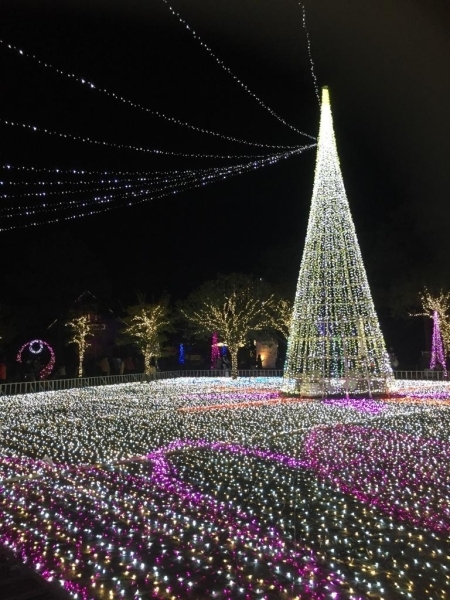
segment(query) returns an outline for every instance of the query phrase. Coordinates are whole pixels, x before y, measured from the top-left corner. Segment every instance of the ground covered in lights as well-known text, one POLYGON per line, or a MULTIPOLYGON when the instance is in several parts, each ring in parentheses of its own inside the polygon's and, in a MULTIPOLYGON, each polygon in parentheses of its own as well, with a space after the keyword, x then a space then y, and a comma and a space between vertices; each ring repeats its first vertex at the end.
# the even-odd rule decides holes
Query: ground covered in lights
POLYGON ((450 598, 450 399, 450 386, 440 383, 397 382, 396 396, 386 400, 304 400, 283 398, 279 393, 281 379, 179 379, 0 398, 0 542, 48 580, 59 582, 70 596, 82 599, 151 598, 246 599, 397 598, 429 600, 450 598))

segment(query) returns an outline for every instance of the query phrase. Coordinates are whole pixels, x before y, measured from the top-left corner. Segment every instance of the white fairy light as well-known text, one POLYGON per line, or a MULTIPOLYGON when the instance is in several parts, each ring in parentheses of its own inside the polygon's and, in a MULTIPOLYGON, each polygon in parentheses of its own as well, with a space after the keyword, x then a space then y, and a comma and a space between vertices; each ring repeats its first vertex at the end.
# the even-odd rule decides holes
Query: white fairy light
POLYGON ((385 392, 394 378, 375 310, 345 190, 336 147, 328 88, 322 90, 321 117, 313 194, 290 331, 285 369, 286 391, 314 395, 385 392))
POLYGON ((133 176, 144 175, 161 175, 169 173, 187 173, 192 171, 192 169, 183 169, 164 171, 156 170, 134 171, 121 170, 117 171, 111 170, 98 170, 80 169, 54 168, 40 167, 21 165, 3 164, 0 168, 9 171, 23 171, 31 173, 50 173, 59 174, 82 175, 91 174, 95 175, 112 176, 135 175, 133 176))
MULTIPOLYGON (((40 66, 49 69, 58 74, 68 78, 72 81, 82 84, 86 89, 101 93, 121 103, 167 121, 173 124, 182 126, 202 134, 210 135, 224 140, 256 147, 271 149, 287 149, 295 147, 290 145, 278 145, 247 141, 236 137, 223 134, 204 128, 196 126, 176 118, 168 116, 159 111, 151 109, 140 104, 92 83, 81 77, 58 68, 49 63, 42 60, 30 53, 19 50, 19 48, 0 39, 0 44, 17 53, 21 56, 34 60, 40 66)), ((307 137, 314 139, 311 135, 307 137)))
POLYGON ((171 6, 167 0, 162 0, 168 7, 170 11, 193 37, 199 42, 200 46, 204 48, 213 59, 226 73, 230 75, 235 82, 248 94, 257 101, 260 106, 266 110, 281 123, 297 133, 313 140, 316 139, 312 136, 303 132, 288 123, 273 110, 269 107, 238 78, 212 50, 202 39, 195 30, 191 28, 184 18, 171 6))
POLYGON ((0 398, 0 499, 1 505, 0 540, 45 578, 59 581, 73 597, 127 597, 131 582, 134 597, 145 594, 181 600, 194 592, 197 596, 232 598, 236 588, 244 594, 294 598, 363 598, 370 590, 381 598, 444 597, 450 586, 450 515, 445 505, 449 496, 450 440, 450 384, 446 382, 399 382, 395 394, 428 392, 429 398, 326 402, 288 399, 278 392, 282 379, 208 378, 163 379, 152 383, 86 388, 0 398), (48 455, 53 461, 36 460, 48 455))
MULTIPOLYGON (((173 156, 189 158, 204 158, 227 159, 229 160, 247 158, 262 158, 267 157, 267 154, 263 155, 250 155, 244 154, 236 155, 224 154, 226 155, 201 153, 188 153, 168 151, 132 145, 122 144, 94 139, 88 136, 80 136, 69 133, 64 133, 47 129, 43 127, 39 127, 26 123, 20 123, 11 121, 4 119, 0 119, 0 122, 6 125, 14 127, 20 127, 34 132, 69 140, 86 143, 99 146, 124 150, 129 150, 163 156, 173 156)), ((294 147, 294 150, 299 147, 294 147)))
MULTIPOLYGON (((134 190, 130 187, 116 190, 112 193, 104 195, 95 195, 91 197, 80 199, 72 199, 43 202, 35 206, 22 206, 15 204, 11 207, 3 206, 0 210, 6 218, 20 218, 23 222, 2 227, 0 231, 4 231, 37 226, 44 223, 54 223, 97 214, 114 209, 136 205, 181 193, 188 190, 203 187, 219 180, 223 180, 271 165, 307 150, 313 146, 303 146, 297 150, 271 156, 264 159, 227 167, 216 168, 208 171, 189 171, 184 177, 177 174, 173 179, 167 178, 161 187, 134 190), (70 212, 70 214, 51 218, 52 214, 64 212, 70 212), (28 219, 34 219, 31 223, 28 219), (28 222, 23 223, 26 218, 28 222)), ((62 190, 57 197, 59 198, 66 193, 62 190)), ((69 196, 74 192, 67 192, 69 196)))
POLYGON ((320 98, 317 80, 314 63, 312 56, 311 43, 308 29, 306 23, 306 10, 305 5, 299 2, 299 6, 301 6, 302 10, 302 22, 303 28, 305 32, 307 43, 308 55, 310 63, 310 68, 314 86, 316 96, 320 105, 320 98))

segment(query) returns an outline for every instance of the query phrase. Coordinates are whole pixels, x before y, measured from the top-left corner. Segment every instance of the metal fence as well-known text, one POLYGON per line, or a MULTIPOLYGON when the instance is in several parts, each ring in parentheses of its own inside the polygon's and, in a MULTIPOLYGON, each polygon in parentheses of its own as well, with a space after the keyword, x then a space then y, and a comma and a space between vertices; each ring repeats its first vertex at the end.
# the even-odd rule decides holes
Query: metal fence
MULTIPOLYGON (((136 374, 119 375, 92 377, 72 378, 68 378, 49 380, 27 381, 15 382, 0 385, 0 395, 12 395, 64 390, 128 383, 140 383, 150 381, 153 379, 168 379, 184 377, 188 378, 197 377, 223 377, 231 375, 231 371, 215 370, 209 370, 184 370, 157 372, 155 376, 149 376, 142 373, 136 374)), ((279 377, 283 375, 283 370, 242 370, 238 371, 238 377, 279 377)))
MULTIPOLYGON (((231 370, 213 369, 207 370, 181 370, 162 372, 158 372, 156 376, 157 379, 164 379, 186 377, 231 377, 231 370)), ((247 370, 238 370, 238 377, 282 377, 283 373, 283 370, 257 369, 251 369, 247 370)))
MULTIPOLYGON (((0 395, 11 395, 53 391, 92 387, 128 383, 140 383, 150 381, 154 379, 160 380, 165 379, 203 377, 231 377, 231 371, 209 369, 211 370, 181 370, 157 372, 153 378, 142 373, 134 374, 76 378, 69 378, 50 380, 14 382, 0 385, 0 395)), ((394 371, 395 379, 404 380, 431 380, 438 381, 447 379, 443 371, 394 371)), ((238 370, 238 377, 283 377, 283 370, 258 369, 238 370)))
POLYGON ((0 393, 4 395, 10 395, 32 393, 73 389, 125 383, 140 382, 145 380, 145 375, 141 373, 137 374, 117 375, 95 377, 67 378, 48 380, 28 381, 14 382, 0 385, 0 393))
POLYGON ((406 380, 433 380, 438 381, 443 380, 447 380, 447 374, 442 371, 425 370, 423 371, 412 370, 410 371, 394 371, 394 375, 395 379, 406 380))

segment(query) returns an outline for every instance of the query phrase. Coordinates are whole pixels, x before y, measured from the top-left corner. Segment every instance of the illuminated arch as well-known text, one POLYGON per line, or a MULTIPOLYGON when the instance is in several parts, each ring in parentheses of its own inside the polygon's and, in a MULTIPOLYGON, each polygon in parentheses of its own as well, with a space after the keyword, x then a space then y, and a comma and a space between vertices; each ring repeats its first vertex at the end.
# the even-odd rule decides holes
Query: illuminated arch
POLYGON ((34 339, 29 342, 25 343, 19 350, 16 358, 19 363, 23 363, 22 357, 24 350, 28 347, 29 352, 33 354, 37 355, 41 354, 45 347, 49 351, 50 355, 50 359, 48 363, 42 367, 39 373, 40 380, 49 376, 53 369, 55 364, 55 354, 53 348, 46 342, 42 340, 38 339, 34 339))

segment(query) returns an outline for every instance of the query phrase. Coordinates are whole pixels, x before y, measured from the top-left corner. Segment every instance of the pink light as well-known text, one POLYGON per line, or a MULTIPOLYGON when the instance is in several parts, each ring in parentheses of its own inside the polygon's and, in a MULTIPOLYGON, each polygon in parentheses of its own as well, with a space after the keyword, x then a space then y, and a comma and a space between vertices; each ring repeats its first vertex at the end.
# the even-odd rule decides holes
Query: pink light
POLYGON ((432 346, 430 366, 430 369, 435 369, 437 364, 441 364, 444 374, 444 376, 447 377, 447 373, 445 357, 441 332, 440 329, 439 317, 437 311, 434 311, 433 316, 433 323, 432 346))
POLYGON ((52 347, 45 341, 36 339, 26 343, 22 345, 18 352, 16 359, 19 363, 22 363, 24 349, 27 347, 32 354, 40 354, 45 347, 49 351, 50 357, 48 363, 41 367, 39 374, 40 379, 44 379, 50 375, 52 371, 55 364, 55 354, 52 347), (36 350, 34 349, 37 343, 38 349, 36 350))
POLYGON ((220 357, 220 349, 218 346, 218 335, 216 331, 214 331, 212 335, 211 350, 211 369, 215 369, 216 368, 216 364, 218 360, 220 357))
POLYGON ((276 404, 283 404, 305 402, 305 400, 300 398, 286 398, 276 394, 276 397, 266 397, 265 399, 257 400, 250 400, 250 399, 239 402, 234 402, 215 404, 184 407, 177 409, 177 412, 196 412, 205 411, 224 410, 246 408, 256 406, 276 404))

